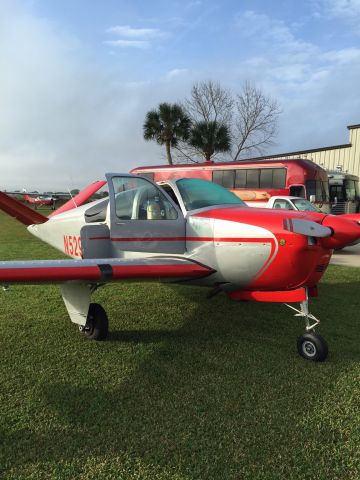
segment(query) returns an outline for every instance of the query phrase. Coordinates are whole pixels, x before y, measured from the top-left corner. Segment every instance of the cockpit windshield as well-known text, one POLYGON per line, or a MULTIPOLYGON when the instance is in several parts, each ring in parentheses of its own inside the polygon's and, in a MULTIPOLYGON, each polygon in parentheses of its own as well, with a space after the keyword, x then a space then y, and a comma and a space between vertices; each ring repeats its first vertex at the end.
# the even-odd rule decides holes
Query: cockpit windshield
POLYGON ((185 208, 188 211, 211 206, 228 204, 242 206, 247 206, 244 202, 233 193, 218 184, 199 179, 191 178, 184 178, 176 181, 176 184, 183 200, 185 208))

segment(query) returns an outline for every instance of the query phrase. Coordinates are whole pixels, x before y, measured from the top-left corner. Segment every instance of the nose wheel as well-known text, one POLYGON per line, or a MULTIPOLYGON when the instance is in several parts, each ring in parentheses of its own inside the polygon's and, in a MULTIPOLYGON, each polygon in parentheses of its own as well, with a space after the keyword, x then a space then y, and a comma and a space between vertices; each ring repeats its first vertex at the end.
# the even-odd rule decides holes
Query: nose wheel
POLYGON ((308 297, 306 294, 306 300, 300 303, 300 310, 290 305, 286 304, 285 305, 296 312, 295 317, 302 317, 305 321, 305 326, 306 332, 297 339, 297 348, 298 352, 303 358, 317 362, 322 362, 327 358, 328 352, 328 346, 326 341, 320 334, 316 333, 314 329, 321 321, 309 312, 308 303, 308 297))
POLYGON ((328 354, 328 347, 327 343, 323 337, 319 334, 315 332, 309 332, 300 336, 297 340, 297 348, 300 355, 306 359, 311 360, 317 362, 321 362, 325 360, 328 354))

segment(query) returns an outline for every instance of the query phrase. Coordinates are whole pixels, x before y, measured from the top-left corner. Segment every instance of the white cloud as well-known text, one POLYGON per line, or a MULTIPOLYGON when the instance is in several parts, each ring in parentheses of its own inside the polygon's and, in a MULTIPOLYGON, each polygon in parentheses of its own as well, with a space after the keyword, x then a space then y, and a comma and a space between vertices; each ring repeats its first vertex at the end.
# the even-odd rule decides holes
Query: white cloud
POLYGON ((146 49, 150 47, 150 43, 149 41, 141 40, 133 40, 120 39, 116 40, 109 40, 102 42, 105 44, 110 45, 116 47, 125 47, 123 48, 131 47, 135 48, 146 49))
POLYGON ((180 77, 185 75, 189 72, 188 69, 183 69, 175 68, 177 69, 173 69, 166 74, 166 78, 169 80, 171 80, 177 77, 180 77))
POLYGON ((314 17, 321 19, 334 19, 345 24, 347 28, 349 28, 356 34, 360 34, 360 0, 314 0, 314 17))
POLYGON ((113 34, 127 38, 151 38, 158 37, 164 35, 159 29, 139 28, 133 28, 127 25, 125 26, 117 26, 111 27, 106 31, 109 33, 113 33, 113 34))
POLYGON ((346 132, 339 129, 334 133, 338 135, 329 136, 329 132, 334 132, 333 124, 343 126, 359 122, 360 100, 355 92, 360 76, 360 51, 355 45, 344 48, 337 48, 328 49, 304 40, 301 36, 301 28, 288 26, 283 22, 253 11, 248 11, 237 15, 236 20, 239 35, 243 35, 251 48, 257 52, 256 56, 247 58, 237 65, 237 74, 242 81, 247 78, 254 80, 259 86, 279 100, 283 112, 280 118, 280 133, 277 144, 270 153, 304 149, 347 142, 346 132))
POLYGON ((323 54, 322 57, 323 60, 331 62, 335 64, 341 64, 343 65, 351 63, 360 61, 360 48, 347 48, 345 49, 328 51, 323 54))
POLYGON ((127 25, 122 26, 118 25, 108 28, 106 31, 107 33, 115 35, 117 37, 114 39, 106 40, 102 43, 115 47, 124 48, 134 48, 145 49, 150 48, 151 42, 157 39, 167 36, 166 32, 162 32, 158 29, 152 28, 134 28, 127 25))
POLYGON ((235 16, 235 23, 240 35, 251 38, 254 43, 261 43, 265 45, 269 48, 277 49, 281 47, 283 51, 296 52, 300 52, 303 54, 311 55, 315 53, 316 49, 311 43, 303 41, 295 37, 290 28, 281 20, 275 19, 264 14, 260 14, 254 11, 246 11, 240 13, 235 16))
POLYGON ((50 22, 23 10, 17 9, 10 4, 0 4, 0 172, 0 188, 19 188, 51 190, 84 186, 97 178, 102 178, 105 171, 127 172, 136 165, 158 161, 162 151, 153 143, 145 143, 142 137, 142 125, 146 112, 158 104, 163 94, 158 86, 151 88, 140 77, 138 84, 128 85, 120 66, 115 75, 89 61, 79 40, 60 30, 50 22), (113 81, 124 78, 122 83, 113 81))
POLYGON ((353 18, 360 15, 360 0, 323 0, 321 3, 326 13, 332 16, 336 17, 349 18, 353 18))

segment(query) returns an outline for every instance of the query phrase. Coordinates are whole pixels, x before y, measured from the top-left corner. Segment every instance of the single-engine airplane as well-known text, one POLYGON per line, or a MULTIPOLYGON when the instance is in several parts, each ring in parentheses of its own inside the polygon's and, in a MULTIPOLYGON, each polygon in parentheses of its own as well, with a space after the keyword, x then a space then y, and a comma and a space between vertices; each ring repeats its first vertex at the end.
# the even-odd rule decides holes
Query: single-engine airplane
POLYGON ((308 298, 317 294, 317 285, 328 266, 333 249, 360 242, 360 225, 354 221, 320 213, 249 208, 235 195, 221 186, 204 180, 188 178, 172 180, 158 185, 145 178, 128 174, 106 174, 109 197, 85 204, 86 200, 104 185, 105 181, 96 182, 47 217, 0 192, 0 208, 26 225, 32 234, 68 255, 70 260, 0 261, 0 284, 4 286, 19 283, 58 283, 70 318, 89 339, 104 340, 108 333, 108 318, 103 308, 90 300, 92 291, 108 282, 134 280, 155 280, 209 287, 212 295, 222 291, 234 300, 249 300, 284 303, 305 320, 305 333, 297 339, 298 352, 305 358, 315 361, 324 361, 328 352, 327 342, 314 330, 320 322, 308 309, 308 298), (297 309, 289 303, 301 303, 297 309))
POLYGON ((55 200, 52 196, 36 195, 34 196, 27 193, 25 193, 23 197, 24 201, 29 204, 34 205, 35 209, 40 206, 53 206, 55 201, 55 200))
POLYGON ((24 188, 23 191, 11 191, 3 192, 12 197, 17 198, 21 196, 24 202, 30 204, 36 209, 39 207, 45 206, 50 207, 55 210, 56 201, 60 199, 67 200, 72 197, 70 193, 58 193, 52 194, 46 193, 42 194, 27 192, 24 188))

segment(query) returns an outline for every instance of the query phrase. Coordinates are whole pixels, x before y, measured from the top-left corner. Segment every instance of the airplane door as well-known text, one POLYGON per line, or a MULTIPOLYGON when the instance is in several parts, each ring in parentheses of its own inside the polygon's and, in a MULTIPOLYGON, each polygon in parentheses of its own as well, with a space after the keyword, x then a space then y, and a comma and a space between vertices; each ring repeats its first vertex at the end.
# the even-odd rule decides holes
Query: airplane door
POLYGON ((130 175, 106 174, 108 183, 110 204, 110 235, 113 255, 117 257, 126 257, 131 256, 130 252, 141 252, 175 254, 183 254, 185 250, 185 220, 180 209, 162 189, 148 179, 130 175))

